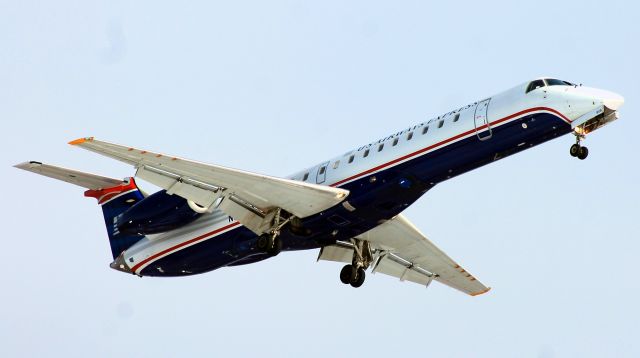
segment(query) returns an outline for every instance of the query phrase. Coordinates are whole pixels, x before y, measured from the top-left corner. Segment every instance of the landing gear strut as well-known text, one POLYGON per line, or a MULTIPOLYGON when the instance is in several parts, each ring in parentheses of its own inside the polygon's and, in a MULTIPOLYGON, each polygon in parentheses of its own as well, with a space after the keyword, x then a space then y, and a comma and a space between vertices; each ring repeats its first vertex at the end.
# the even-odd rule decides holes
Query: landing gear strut
POLYGON ((577 134, 576 135, 576 143, 571 146, 569 152, 571 156, 576 157, 581 160, 583 160, 587 158, 588 154, 588 148, 580 145, 582 139, 584 139, 584 136, 577 134))
POLYGON ((372 261, 371 251, 368 242, 361 240, 353 239, 354 249, 352 264, 345 265, 340 272, 340 279, 343 284, 349 284, 355 288, 362 286, 365 280, 365 271, 369 266, 372 261))
POLYGON ((282 229, 285 225, 289 223, 293 217, 283 218, 281 209, 276 209, 277 211, 275 214, 272 225, 270 231, 259 236, 256 243, 256 247, 261 251, 271 256, 276 256, 281 252, 282 248, 282 241, 279 237, 282 229))

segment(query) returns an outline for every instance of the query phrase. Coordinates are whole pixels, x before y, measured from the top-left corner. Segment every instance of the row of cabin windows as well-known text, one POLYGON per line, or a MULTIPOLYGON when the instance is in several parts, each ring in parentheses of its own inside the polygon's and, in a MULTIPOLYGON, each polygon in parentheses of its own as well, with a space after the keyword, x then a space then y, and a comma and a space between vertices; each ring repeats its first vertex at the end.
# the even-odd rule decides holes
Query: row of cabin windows
MULTIPOLYGON (((367 158, 370 153, 370 149, 368 147, 363 153, 363 158, 367 158)), ((355 158, 355 154, 349 155, 348 164, 353 163, 355 158)), ((399 138, 397 137, 392 140, 392 146, 396 146, 399 142, 399 138)), ((340 159, 333 163, 333 169, 337 169, 340 164, 340 159)), ((413 138, 413 130, 407 134, 407 142, 413 138)), ((425 125, 422 131, 423 135, 427 133, 429 129, 429 125, 425 125)), ((460 117, 460 113, 456 113, 453 119, 453 122, 457 122, 460 117)), ((380 143, 378 147, 377 151, 380 152, 384 149, 384 143, 380 143)), ((324 174, 327 166, 322 166, 319 171, 320 175, 324 174)), ((441 119, 438 123, 438 128, 442 128, 444 124, 444 119, 441 119)), ((306 181, 309 176, 309 171, 303 175, 302 181, 306 181)))

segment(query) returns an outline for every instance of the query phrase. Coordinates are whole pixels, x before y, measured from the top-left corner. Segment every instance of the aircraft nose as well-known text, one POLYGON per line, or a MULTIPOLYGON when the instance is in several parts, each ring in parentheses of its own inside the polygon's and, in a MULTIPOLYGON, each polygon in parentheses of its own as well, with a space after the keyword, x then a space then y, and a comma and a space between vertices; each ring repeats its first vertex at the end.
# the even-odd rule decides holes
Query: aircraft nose
POLYGON ((624 98, 620 95, 616 93, 609 91, 595 88, 583 87, 578 87, 578 91, 583 94, 588 96, 601 103, 609 109, 614 111, 618 109, 624 102, 624 98))
POLYGON ((624 98, 620 95, 616 93, 607 91, 607 95, 602 97, 603 104, 608 108, 615 111, 616 110, 623 105, 624 102, 624 98))

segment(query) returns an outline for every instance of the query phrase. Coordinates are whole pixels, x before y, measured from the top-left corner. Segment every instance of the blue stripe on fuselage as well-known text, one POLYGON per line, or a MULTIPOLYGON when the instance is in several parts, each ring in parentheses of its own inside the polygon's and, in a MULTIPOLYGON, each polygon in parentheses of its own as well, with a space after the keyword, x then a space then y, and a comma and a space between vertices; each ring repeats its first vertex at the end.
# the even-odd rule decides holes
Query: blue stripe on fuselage
MULTIPOLYGON (((377 226, 381 220, 387 220, 401 212, 436 184, 448 179, 570 132, 572 127, 558 116, 545 112, 532 114, 493 128, 493 137, 482 142, 474 135, 379 172, 367 175, 340 186, 350 191, 348 202, 357 209, 353 213, 339 205, 304 220, 303 225, 313 233, 306 237, 297 236, 286 230, 282 231, 283 250, 299 250, 319 248, 336 240, 347 240, 377 226), (375 175, 375 181, 370 179, 375 175)), ((235 263, 239 264, 259 261, 269 257, 252 250, 257 235, 244 227, 240 227, 175 252, 150 264, 139 273, 144 276, 178 276, 202 273, 235 263)))

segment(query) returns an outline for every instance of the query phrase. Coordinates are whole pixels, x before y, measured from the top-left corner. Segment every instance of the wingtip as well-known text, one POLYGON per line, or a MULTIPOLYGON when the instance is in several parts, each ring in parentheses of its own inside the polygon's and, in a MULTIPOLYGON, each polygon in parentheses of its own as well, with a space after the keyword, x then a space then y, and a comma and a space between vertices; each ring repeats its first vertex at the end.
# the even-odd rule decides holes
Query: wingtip
POLYGON ((484 294, 490 291, 491 289, 491 287, 487 287, 487 288, 483 290, 478 292, 472 293, 470 295, 475 297, 476 296, 484 294))
POLYGON ((88 141, 91 141, 95 138, 93 137, 83 137, 85 138, 81 138, 73 140, 69 142, 68 143, 68 144, 73 145, 78 145, 88 141))
POLYGON ((41 166, 42 164, 41 162, 35 161, 27 161, 29 162, 24 162, 13 165, 15 168, 27 170, 34 167, 41 166))

